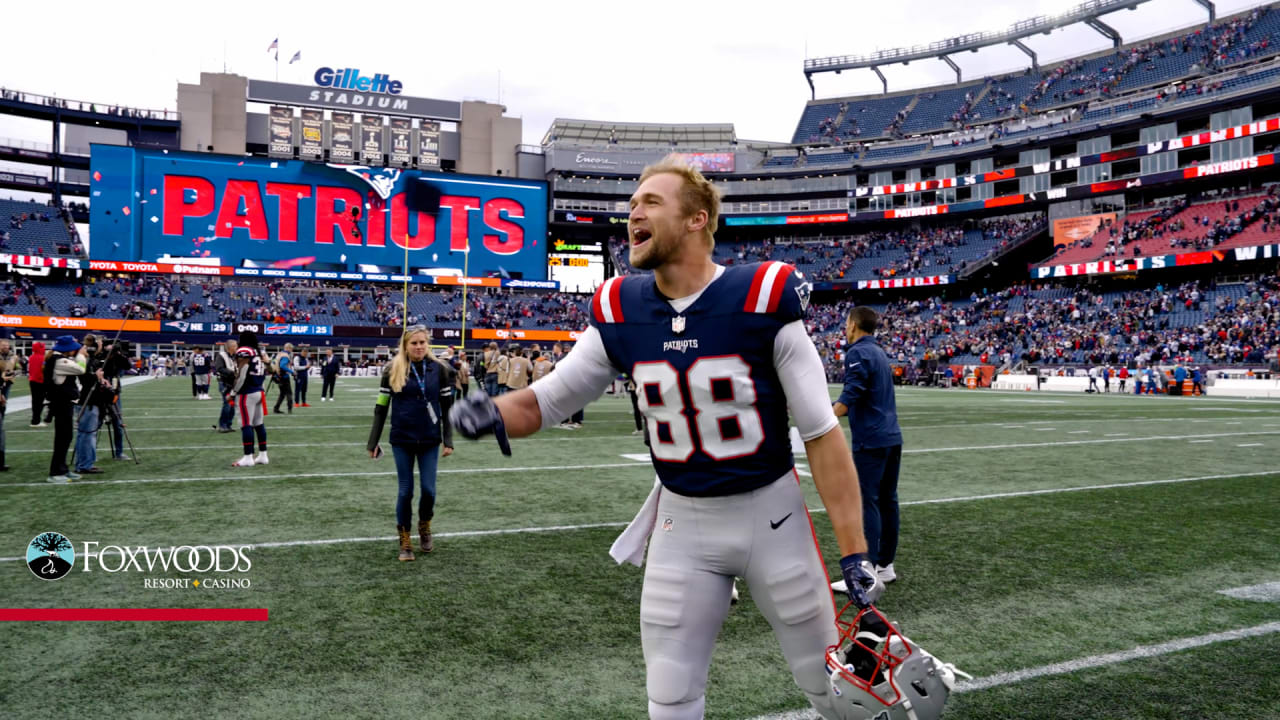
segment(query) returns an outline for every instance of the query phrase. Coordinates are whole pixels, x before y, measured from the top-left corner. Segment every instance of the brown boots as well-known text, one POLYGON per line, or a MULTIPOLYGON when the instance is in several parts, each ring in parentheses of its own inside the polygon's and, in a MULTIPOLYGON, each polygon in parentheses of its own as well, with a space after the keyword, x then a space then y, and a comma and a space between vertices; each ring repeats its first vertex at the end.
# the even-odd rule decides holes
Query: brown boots
POLYGON ((420 544, 422 552, 427 553, 432 552, 434 546, 432 537, 431 520, 423 521, 420 520, 418 526, 420 538, 420 544))
POLYGON ((398 559, 403 562, 406 561, 414 561, 415 557, 411 548, 411 536, 408 528, 404 526, 397 526, 399 541, 399 554, 398 559))

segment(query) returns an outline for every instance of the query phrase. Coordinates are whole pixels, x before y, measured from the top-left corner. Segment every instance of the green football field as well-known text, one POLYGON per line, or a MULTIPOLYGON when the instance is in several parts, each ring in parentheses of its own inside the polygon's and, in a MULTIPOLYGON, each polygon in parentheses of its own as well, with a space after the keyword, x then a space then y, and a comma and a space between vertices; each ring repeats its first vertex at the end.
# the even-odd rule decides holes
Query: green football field
MULTIPOLYGON (((493 442, 466 443, 440 465, 436 552, 410 563, 396 562, 393 460, 370 461, 364 451, 376 380, 342 379, 335 403, 320 403, 315 382, 311 407, 268 417, 271 465, 234 470, 240 435, 212 432, 218 402, 191 400, 187 378, 143 382, 125 390, 126 421, 141 464, 99 458, 107 473, 62 486, 45 484, 53 428, 28 429, 28 413, 12 410, 7 419, 9 473, 0 475, 0 608, 268 608, 270 621, 250 623, 0 622, 0 715, 7 717, 175 717, 645 718, 646 699, 638 620, 642 570, 614 565, 606 550, 650 489, 653 477, 626 398, 606 397, 589 408, 582 430, 556 429, 513 443, 514 456, 504 459, 493 442), (107 546, 252 545, 248 587, 147 589, 146 579, 203 579, 213 573, 83 571, 81 556, 69 576, 53 582, 38 580, 25 565, 26 544, 44 530, 107 546)), ((904 389, 897 396, 906 439, 900 495, 904 508, 898 575, 879 607, 922 647, 974 676, 949 702, 946 718, 1278 718, 1280 706, 1280 402, 904 389), (1254 600, 1220 592, 1255 586, 1254 600)), ((708 718, 808 717, 772 633, 745 591, 721 632, 708 685, 708 718)), ((824 513, 813 515, 830 570, 838 575, 838 554, 824 513)), ((810 508, 822 508, 798 457, 810 508)))

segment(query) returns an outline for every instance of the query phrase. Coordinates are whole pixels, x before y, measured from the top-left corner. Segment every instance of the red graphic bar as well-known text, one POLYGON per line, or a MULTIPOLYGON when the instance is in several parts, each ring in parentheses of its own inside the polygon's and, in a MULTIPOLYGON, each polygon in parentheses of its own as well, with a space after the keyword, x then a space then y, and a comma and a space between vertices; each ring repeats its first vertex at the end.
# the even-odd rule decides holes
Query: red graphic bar
POLYGON ((25 621, 42 622, 57 621, 80 622, 129 622, 136 621, 151 622, 268 621, 268 609, 264 608, 0 608, 0 621, 25 621))

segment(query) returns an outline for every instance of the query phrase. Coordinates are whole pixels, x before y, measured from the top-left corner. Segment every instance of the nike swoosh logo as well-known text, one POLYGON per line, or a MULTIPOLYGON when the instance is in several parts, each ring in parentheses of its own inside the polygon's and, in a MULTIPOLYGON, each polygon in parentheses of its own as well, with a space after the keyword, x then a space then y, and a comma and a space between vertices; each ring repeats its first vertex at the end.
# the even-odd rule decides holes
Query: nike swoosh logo
POLYGON ((777 522, 770 521, 771 529, 776 530, 791 517, 793 513, 789 513, 777 522))

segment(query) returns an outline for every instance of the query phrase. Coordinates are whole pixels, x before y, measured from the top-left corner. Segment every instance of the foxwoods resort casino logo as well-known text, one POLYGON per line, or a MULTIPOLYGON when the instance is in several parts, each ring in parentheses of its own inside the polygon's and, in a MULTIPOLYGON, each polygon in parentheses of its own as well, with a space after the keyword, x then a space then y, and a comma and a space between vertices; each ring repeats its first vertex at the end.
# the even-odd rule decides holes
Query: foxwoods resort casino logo
MULTIPOLYGON (((93 541, 81 542, 81 566, 78 574, 98 572, 109 574, 141 574, 144 589, 251 589, 251 580, 243 575, 252 569, 252 561, 247 553, 252 549, 250 545, 204 545, 155 548, 147 546, 106 545, 93 541), (156 575, 175 573, 189 577, 161 577, 156 575)), ((33 574, 45 580, 57 580, 72 572, 75 567, 77 554, 71 541, 59 532, 45 532, 32 539, 27 550, 27 563, 33 574)))
POLYGON ((26 559, 28 567, 35 576, 43 580, 51 581, 60 579, 71 571, 75 563, 74 549, 68 538, 58 532, 45 532, 32 539, 27 548, 26 559))

